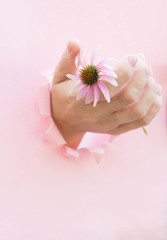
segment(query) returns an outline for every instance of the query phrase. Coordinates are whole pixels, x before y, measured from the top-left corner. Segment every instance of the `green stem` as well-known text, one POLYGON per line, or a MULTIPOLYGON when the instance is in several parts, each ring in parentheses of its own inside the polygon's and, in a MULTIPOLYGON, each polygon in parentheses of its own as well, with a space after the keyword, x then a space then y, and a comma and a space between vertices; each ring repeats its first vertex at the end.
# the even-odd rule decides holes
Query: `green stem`
POLYGON ((142 127, 145 134, 148 136, 148 134, 145 128, 143 127, 142 127))

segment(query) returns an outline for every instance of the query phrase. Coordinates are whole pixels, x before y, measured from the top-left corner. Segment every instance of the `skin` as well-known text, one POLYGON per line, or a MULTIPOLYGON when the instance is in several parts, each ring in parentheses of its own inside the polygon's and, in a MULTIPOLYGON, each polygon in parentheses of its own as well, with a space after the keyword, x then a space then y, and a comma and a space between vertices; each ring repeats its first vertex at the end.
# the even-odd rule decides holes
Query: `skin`
POLYGON ((117 62, 114 68, 118 76, 117 80, 118 84, 118 87, 114 87, 108 83, 104 82, 110 90, 110 96, 111 100, 110 103, 106 102, 106 101, 101 93, 100 100, 95 108, 92 103, 85 105, 85 97, 79 100, 76 100, 76 96, 79 90, 74 91, 72 95, 69 95, 69 91, 77 84, 76 82, 67 78, 65 74, 76 74, 77 70, 75 66, 74 59, 81 49, 80 43, 76 40, 70 40, 65 51, 64 52, 56 68, 54 76, 51 94, 51 102, 52 116, 56 124, 67 143, 66 145, 72 148, 76 149, 86 132, 107 133, 107 134, 118 135, 149 124, 160 110, 162 103, 162 97, 157 92, 158 86, 152 75, 150 69, 145 62, 138 56, 136 65, 133 67, 128 60, 129 55, 125 56, 124 58, 117 62))

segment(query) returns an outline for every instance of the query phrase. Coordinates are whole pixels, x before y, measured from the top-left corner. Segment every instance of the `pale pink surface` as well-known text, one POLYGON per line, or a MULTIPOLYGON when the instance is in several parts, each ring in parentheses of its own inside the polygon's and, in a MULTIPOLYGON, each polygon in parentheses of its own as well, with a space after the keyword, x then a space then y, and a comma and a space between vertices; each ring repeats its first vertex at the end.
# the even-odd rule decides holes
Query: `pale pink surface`
POLYGON ((0 21, 1 37, 0 41, 1 89, 0 99, 1 105, 1 133, 0 144, 1 148, 0 169, 0 239, 5 240, 46 240, 50 239, 71 240, 97 240, 101 239, 128 240, 166 240, 167 233, 167 149, 165 109, 166 105, 167 45, 167 33, 163 29, 167 29, 166 12, 167 4, 165 0, 154 1, 150 0, 146 1, 137 0, 117 1, 50 1, 26 0, 28 1, 7 1, 1 3, 0 14, 2 20, 0 21), (150 137, 146 137, 141 129, 123 135, 115 139, 102 158, 100 165, 93 161, 88 153, 83 151, 79 160, 72 160, 68 161, 59 155, 57 150, 43 142, 40 136, 48 127, 48 123, 39 115, 36 97, 36 91, 43 79, 41 79, 40 72, 53 68, 58 60, 67 41, 72 37, 79 38, 88 52, 99 43, 103 43, 104 48, 101 54, 119 58, 128 53, 144 52, 147 60, 153 68, 156 78, 163 86, 164 104, 159 114, 147 129, 150 137))

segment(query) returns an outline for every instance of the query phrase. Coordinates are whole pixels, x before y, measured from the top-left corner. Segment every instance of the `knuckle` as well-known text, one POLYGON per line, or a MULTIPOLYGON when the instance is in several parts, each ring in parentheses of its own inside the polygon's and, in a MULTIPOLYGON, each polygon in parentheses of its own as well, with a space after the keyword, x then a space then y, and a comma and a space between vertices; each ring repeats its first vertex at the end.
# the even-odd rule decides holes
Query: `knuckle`
POLYGON ((122 94, 122 101, 127 104, 130 104, 136 101, 136 97, 134 93, 131 92, 133 91, 127 90, 122 94))
POLYGON ((135 86, 136 89, 140 91, 144 89, 142 88, 144 88, 146 83, 145 79, 141 78, 141 80, 140 81, 136 81, 135 86))
POLYGON ((151 75, 150 74, 148 67, 144 65, 139 66, 136 70, 136 74, 143 76, 143 74, 147 76, 151 75))
POLYGON ((146 113, 144 108, 140 106, 136 106, 133 110, 133 114, 135 118, 136 119, 140 119, 144 117, 146 113))
POLYGON ((146 126, 147 125, 151 123, 152 119, 152 117, 148 115, 149 116, 145 116, 142 120, 142 125, 146 126))
POLYGON ((147 66, 143 66, 142 69, 143 73, 148 76, 150 75, 150 72, 148 67, 147 66))
POLYGON ((153 106, 154 104, 154 106, 157 110, 158 111, 161 109, 162 105, 162 98, 157 99, 155 100, 153 106))
POLYGON ((162 105, 162 98, 159 98, 155 100, 148 114, 144 117, 143 116, 142 123, 144 126, 150 124, 152 120, 156 115, 159 111, 162 105))

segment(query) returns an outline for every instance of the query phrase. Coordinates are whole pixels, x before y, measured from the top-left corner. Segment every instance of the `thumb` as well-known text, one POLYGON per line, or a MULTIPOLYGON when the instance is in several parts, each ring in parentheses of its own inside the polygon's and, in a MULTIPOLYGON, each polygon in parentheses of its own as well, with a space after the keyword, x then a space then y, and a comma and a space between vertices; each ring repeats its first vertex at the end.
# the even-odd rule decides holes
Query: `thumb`
POLYGON ((70 73, 71 74, 76 74, 77 69, 75 65, 75 57, 77 56, 81 49, 81 46, 78 40, 74 39, 73 39, 69 41, 65 50, 57 66, 56 67, 53 80, 53 84, 56 84, 67 80, 66 74, 70 73))

